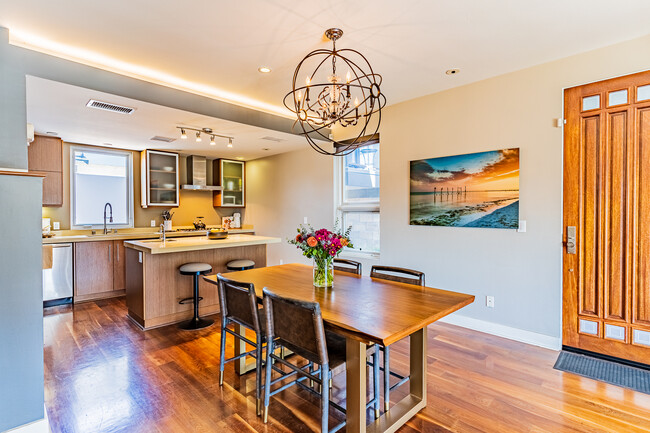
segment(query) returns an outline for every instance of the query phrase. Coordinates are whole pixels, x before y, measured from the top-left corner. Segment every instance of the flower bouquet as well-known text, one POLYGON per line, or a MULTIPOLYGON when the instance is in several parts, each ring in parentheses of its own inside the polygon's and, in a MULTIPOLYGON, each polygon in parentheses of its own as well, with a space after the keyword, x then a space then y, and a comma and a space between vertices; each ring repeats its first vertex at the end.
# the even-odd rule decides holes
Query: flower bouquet
POLYGON ((332 287, 333 283, 333 260, 341 251, 345 247, 352 248, 353 246, 349 239, 351 228, 350 226, 344 233, 338 230, 338 220, 333 231, 322 229, 316 230, 310 225, 306 227, 302 225, 298 228, 298 233, 296 237, 287 241, 301 250, 304 256, 313 259, 313 282, 315 287, 332 287))

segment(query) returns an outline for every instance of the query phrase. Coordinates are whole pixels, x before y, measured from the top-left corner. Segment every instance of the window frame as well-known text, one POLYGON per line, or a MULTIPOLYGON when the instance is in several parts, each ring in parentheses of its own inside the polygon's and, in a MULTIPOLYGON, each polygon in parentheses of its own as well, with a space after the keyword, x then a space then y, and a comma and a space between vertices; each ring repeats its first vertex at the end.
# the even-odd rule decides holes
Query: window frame
MULTIPOLYGON (((344 164, 345 160, 344 156, 334 157, 334 218, 336 222, 337 218, 342 227, 344 223, 344 213, 349 212, 358 212, 379 213, 381 222, 380 203, 380 197, 375 200, 370 200, 362 202, 349 202, 344 201, 345 193, 344 195, 345 182, 344 178, 345 172, 344 164)), ((379 259, 381 251, 381 241, 380 243, 380 251, 376 252, 346 249, 341 252, 341 257, 367 259, 379 259)), ((379 144, 379 138, 374 136, 368 141, 366 145, 379 144)), ((381 196, 381 181, 380 179, 379 187, 381 196)))
POLYGON ((75 176, 75 152, 80 151, 88 153, 97 153, 101 154, 127 156, 127 176, 128 180, 127 193, 127 204, 128 224, 116 224, 107 222, 106 226, 112 229, 129 228, 134 228, 134 190, 133 167, 133 152, 126 150, 96 148, 84 146, 70 146, 70 204, 69 212, 70 218, 70 226, 72 230, 96 229, 103 228, 103 224, 93 224, 79 225, 75 224, 75 215, 76 209, 75 190, 76 184, 75 176))

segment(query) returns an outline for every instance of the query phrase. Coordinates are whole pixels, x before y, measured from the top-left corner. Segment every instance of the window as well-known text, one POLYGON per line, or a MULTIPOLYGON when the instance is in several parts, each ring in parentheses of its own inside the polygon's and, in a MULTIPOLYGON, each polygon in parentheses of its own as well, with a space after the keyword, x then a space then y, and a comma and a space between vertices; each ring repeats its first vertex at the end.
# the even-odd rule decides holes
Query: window
POLYGON ((113 223, 106 222, 113 228, 133 227, 133 202, 132 159, 131 152, 95 150, 84 148, 73 148, 71 150, 71 215, 73 228, 80 228, 84 226, 99 227, 103 225, 103 213, 105 204, 110 203, 112 207, 113 223))
POLYGON ((380 218, 379 209, 379 143, 377 139, 365 146, 358 148, 353 152, 336 160, 335 181, 337 187, 336 208, 337 216, 345 229, 352 225, 351 240, 356 250, 369 254, 378 254, 380 250, 379 227, 380 218))

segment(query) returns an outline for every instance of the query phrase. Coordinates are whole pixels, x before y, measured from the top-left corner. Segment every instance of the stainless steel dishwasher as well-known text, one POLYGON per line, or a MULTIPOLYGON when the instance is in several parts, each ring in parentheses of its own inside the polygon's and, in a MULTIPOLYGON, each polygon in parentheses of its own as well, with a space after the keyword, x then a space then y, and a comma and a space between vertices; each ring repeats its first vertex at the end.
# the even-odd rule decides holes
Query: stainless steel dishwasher
POLYGON ((43 269, 43 301, 44 307, 53 306, 72 302, 73 292, 73 243, 62 243, 58 244, 52 244, 52 269, 43 269))

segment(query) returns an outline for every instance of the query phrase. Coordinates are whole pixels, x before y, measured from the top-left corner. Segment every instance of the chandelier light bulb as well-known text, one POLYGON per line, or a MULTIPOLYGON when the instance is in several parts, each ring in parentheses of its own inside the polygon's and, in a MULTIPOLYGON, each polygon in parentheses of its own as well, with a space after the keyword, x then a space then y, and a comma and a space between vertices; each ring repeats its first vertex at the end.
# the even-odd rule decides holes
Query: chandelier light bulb
POLYGON ((200 142, 202 141, 201 137, 200 132, 197 132, 196 135, 196 142, 200 142))
POLYGON ((359 102, 358 97, 355 97, 354 103, 355 105, 355 107, 358 107, 359 106, 359 102))
POLYGON ((307 76, 306 79, 306 86, 310 86, 311 82, 311 80, 309 76, 307 76))
POLYGON ((184 129, 181 129, 181 139, 187 139, 187 135, 184 129))
POLYGON ((348 71, 346 75, 346 83, 349 84, 351 80, 351 73, 348 69, 348 71))

